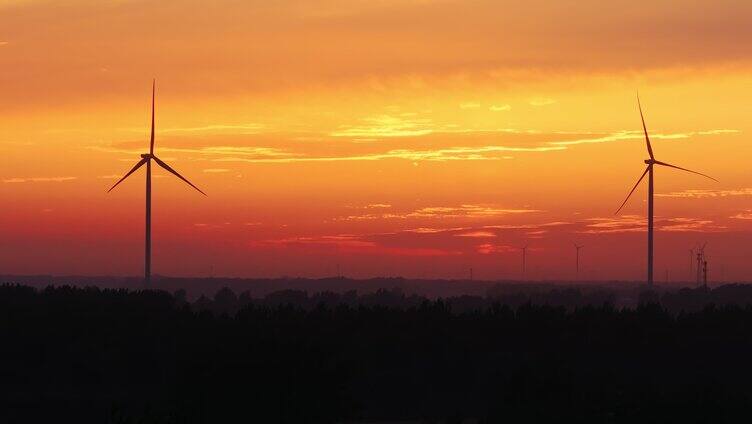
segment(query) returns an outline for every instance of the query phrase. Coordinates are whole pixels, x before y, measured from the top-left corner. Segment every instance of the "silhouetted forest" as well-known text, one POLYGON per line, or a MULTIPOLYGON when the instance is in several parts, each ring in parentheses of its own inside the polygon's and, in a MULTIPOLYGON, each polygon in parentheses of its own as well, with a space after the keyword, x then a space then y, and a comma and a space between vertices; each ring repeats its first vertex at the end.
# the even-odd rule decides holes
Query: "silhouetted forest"
POLYGON ((220 423, 227 422, 472 422, 530 422, 576 420, 580 422, 725 422, 751 412, 752 286, 732 285, 712 289, 686 289, 654 293, 638 293, 639 305, 631 309, 614 306, 612 293, 602 288, 585 291, 563 288, 521 291, 499 288, 483 296, 461 296, 430 300, 398 289, 382 290, 360 295, 355 292, 310 294, 299 290, 287 290, 256 297, 227 289, 190 301, 184 292, 62 287, 35 288, 16 285, 0 286, 0 388, 0 422, 220 423))

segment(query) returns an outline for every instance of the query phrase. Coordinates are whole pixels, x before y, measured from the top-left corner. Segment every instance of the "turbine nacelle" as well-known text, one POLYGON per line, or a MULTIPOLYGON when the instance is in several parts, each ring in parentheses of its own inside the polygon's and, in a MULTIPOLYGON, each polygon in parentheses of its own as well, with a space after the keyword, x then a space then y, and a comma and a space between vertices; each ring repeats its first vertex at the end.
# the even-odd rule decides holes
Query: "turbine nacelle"
POLYGON ((152 158, 153 155, 148 153, 144 154, 141 154, 140 157, 144 159, 148 159, 152 158))
POLYGON ((652 165, 652 164, 656 163, 656 160, 654 159, 646 159, 645 158, 644 163, 648 165, 652 165))

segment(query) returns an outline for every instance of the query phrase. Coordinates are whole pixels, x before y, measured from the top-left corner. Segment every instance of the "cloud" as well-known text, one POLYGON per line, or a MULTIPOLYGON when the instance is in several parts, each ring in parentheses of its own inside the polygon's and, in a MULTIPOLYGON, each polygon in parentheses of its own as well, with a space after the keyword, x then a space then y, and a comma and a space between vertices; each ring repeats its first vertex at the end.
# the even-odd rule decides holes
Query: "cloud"
POLYGON ((482 231, 478 230, 480 231, 474 231, 462 233, 454 234, 455 237, 459 237, 480 238, 494 238, 498 236, 494 233, 489 231, 482 231))
POLYGON ((418 227, 418 228, 402 230, 404 232, 409 232, 423 234, 457 233, 480 232, 490 230, 510 230, 514 231, 519 230, 536 230, 546 228, 565 226, 572 225, 572 223, 560 221, 554 221, 552 222, 521 224, 511 224, 489 225, 466 227, 433 228, 431 227, 418 227))
POLYGON ((466 103, 462 103, 459 105, 460 109, 476 109, 481 107, 481 104, 476 102, 464 102, 466 103))
MULTIPOLYGON (((284 164, 288 163, 405 160, 416 164, 420 162, 477 161, 493 161, 514 159, 511 153, 538 153, 563 151, 574 145, 640 139, 644 136, 638 131, 619 131, 612 133, 561 132, 550 132, 549 135, 576 135, 589 134, 593 136, 569 140, 541 142, 531 145, 514 146, 493 144, 415 149, 396 148, 358 153, 351 150, 340 154, 316 154, 309 152, 262 146, 231 146, 227 145, 198 147, 161 147, 160 151, 167 153, 197 154, 206 156, 217 162, 234 162, 284 164)), ((350 128, 336 132, 336 137, 368 133, 372 135, 379 133, 383 136, 394 137, 413 135, 472 134, 481 137, 493 137, 497 134, 515 134, 545 137, 547 133, 534 130, 502 129, 466 129, 449 126, 438 128, 427 126, 419 128, 416 122, 424 120, 413 121, 402 118, 388 118, 400 123, 377 128, 350 128)), ((701 135, 733 132, 737 130, 707 130, 683 133, 653 134, 652 139, 683 139, 701 135)), ((142 152, 141 148, 124 148, 120 146, 91 146, 93 150, 136 155, 142 152)), ((327 140, 324 135, 318 142, 323 143, 327 140)), ((378 137, 370 140, 377 141, 378 137)))
MULTIPOLYGON (((548 144, 560 146, 567 146, 583 144, 602 143, 617 141, 640 139, 644 138, 643 132, 631 130, 629 131, 624 130, 601 136, 603 137, 585 138, 576 140, 558 141, 549 142, 548 144)), ((709 130, 689 132, 679 133, 669 133, 665 134, 659 133, 650 134, 650 138, 654 140, 667 140, 686 139, 700 135, 709 135, 735 133, 741 132, 737 130, 721 129, 719 130, 709 130)))
POLYGON ((3 183, 16 183, 39 182, 65 182, 75 180, 79 177, 27 177, 25 178, 11 178, 2 180, 3 183))
MULTIPOLYGON (((394 149, 383 152, 336 156, 318 156, 292 152, 276 148, 248 146, 211 146, 200 148, 185 148, 161 147, 159 151, 167 153, 182 153, 199 154, 209 156, 221 156, 211 160, 219 162, 274 163, 280 164, 306 162, 334 162, 357 161, 406 160, 413 162, 426 161, 442 162, 447 161, 507 160, 513 158, 505 153, 526 152, 548 152, 565 150, 565 147, 559 146, 514 147, 509 146, 488 145, 475 147, 453 147, 427 150, 394 149)), ((110 146, 90 146, 91 149, 104 152, 137 155, 141 153, 143 149, 127 149, 110 146)))
POLYGON ((162 129, 161 132, 168 133, 181 133, 204 132, 219 132, 224 133, 228 132, 246 135, 251 134, 256 134, 266 127, 262 124, 256 123, 251 123, 247 124, 216 124, 194 127, 172 128, 162 129))
POLYGON ((0 41, 0 46, 4 46, 9 44, 9 42, 7 41, 0 41))
POLYGON ((530 238, 543 238, 543 236, 549 231, 545 230, 537 230, 533 231, 529 231, 524 234, 530 238))
POLYGON ((411 233, 424 234, 436 234, 449 232, 456 231, 463 231, 472 229, 468 227, 464 228, 462 227, 456 228, 439 228, 421 227, 417 227, 419 228, 409 229, 403 230, 403 232, 411 233))
MULTIPOLYGON (((261 2, 222 1, 222 5, 205 11, 185 6, 185 2, 101 1, 65 2, 4 0, 0 3, 36 5, 23 12, 17 11, 4 20, 3 33, 25 35, 26 28, 37 28, 33 37, 22 37, 29 46, 12 59, 16 62, 28 53, 40 58, 11 73, 9 78, 24 77, 4 98, 45 104, 50 88, 57 87, 56 96, 65 101, 87 95, 78 88, 87 81, 98 89, 113 85, 105 81, 93 81, 83 69, 96 69, 104 65, 123 74, 121 78, 135 81, 140 71, 133 61, 134 51, 149 59, 169 50, 171 60, 165 62, 161 74, 169 77, 172 88, 190 100, 200 96, 215 99, 230 94, 243 100, 271 90, 283 94, 292 87, 342 87, 353 81, 371 87, 401 87, 437 91, 437 79, 452 89, 472 87, 477 80, 482 89, 504 89, 521 81, 540 86, 542 78, 561 79, 571 88, 575 76, 630 75, 674 67, 679 77, 690 72, 698 74, 710 68, 743 68, 750 62, 747 47, 752 39, 748 23, 752 6, 742 0, 714 3, 707 0, 686 2, 662 1, 645 11, 638 2, 620 2, 619 7, 600 8, 597 0, 560 3, 495 1, 464 2, 458 1, 344 1, 340 0, 261 2), (150 27, 152 43, 144 43, 145 34, 130 37, 122 28, 150 27), (95 38, 101 48, 76 56, 95 38), (53 72, 58 78, 45 82, 43 71, 53 72), (254 40, 266 40, 263 48, 250 47, 254 40), (254 59, 239 61, 251 48, 254 59), (97 17, 97 24, 75 19, 97 17), (310 46, 316 46, 316 60, 311 60, 310 46), (585 51, 592 60, 581 60, 579 53, 585 51), (635 21, 640 21, 640 31, 632 31, 635 21), (499 49, 498 40, 512 47, 499 49), (682 4, 682 13, 676 13, 676 4, 682 4), (153 19, 164 24, 151 26, 153 19)), ((119 94, 132 89, 136 82, 109 89, 119 94)), ((291 103, 297 103, 316 94, 306 90, 291 103)))
POLYGON ((194 223, 193 226, 198 228, 205 229, 216 229, 225 228, 230 225, 233 225, 229 222, 225 222, 221 223, 194 223))
POLYGON ((474 219, 496 217, 512 214, 520 214, 541 212, 540 210, 530 209, 511 209, 482 205, 472 205, 468 204, 454 207, 443 206, 425 207, 402 213, 397 212, 377 214, 351 215, 338 220, 365 220, 388 219, 432 218, 444 219, 451 218, 467 218, 474 219))
MULTIPOLYGON (((298 154, 287 152, 277 148, 252 146, 208 146, 200 148, 186 148, 164 147, 159 148, 159 152, 178 153, 187 153, 207 155, 234 155, 244 157, 252 157, 258 159, 280 158, 298 156, 298 154)), ((90 146, 89 148, 93 150, 111 153, 117 153, 133 155, 141 155, 143 149, 130 149, 120 148, 113 146, 90 146)))
POLYGON ((612 218, 591 218, 584 220, 587 222, 585 230, 580 231, 581 233, 590 234, 605 234, 614 233, 637 232, 647 231, 647 220, 643 217, 636 215, 626 215, 612 218))
MULTIPOLYGON (((263 129, 267 129, 266 125, 259 123, 248 123, 244 124, 209 124, 201 126, 163 128, 159 129, 159 133, 174 134, 192 133, 213 134, 225 134, 252 135, 261 133, 263 129)), ((138 127, 130 127, 128 128, 119 128, 120 131, 139 133, 143 133, 144 128, 138 127)))
POLYGON ((425 118, 408 118, 386 115, 368 117, 363 119, 368 125, 352 127, 344 127, 329 134, 334 137, 354 137, 359 138, 378 137, 411 137, 431 134, 434 130, 431 126, 432 120, 425 118))
POLYGON ((429 207, 418 209, 411 214, 412 216, 425 217, 451 218, 456 217, 471 217, 475 218, 484 217, 492 217, 510 214, 531 213, 542 211, 531 209, 509 209, 480 205, 467 204, 456 207, 429 207))
POLYGON ((545 223, 523 224, 514 224, 494 225, 490 225, 484 226, 481 228, 492 229, 513 230, 534 229, 550 227, 557 227, 561 226, 572 225, 572 223, 563 221, 553 221, 545 223))
POLYGON ((553 104, 556 102, 554 99, 548 98, 534 98, 529 101, 529 104, 536 107, 543 106, 545 106, 553 104))
POLYGON ((565 147, 555 146, 523 147, 495 146, 480 146, 478 147, 457 147, 429 150, 394 149, 383 153, 374 153, 346 156, 305 156, 290 154, 291 157, 271 158, 257 157, 259 158, 226 157, 215 159, 215 161, 226 162, 273 163, 322 162, 358 161, 374 161, 398 159, 414 162, 425 161, 441 162, 448 161, 474 161, 507 160, 513 157, 502 153, 511 152, 548 152, 565 150, 565 147))
POLYGON ((222 168, 210 168, 206 169, 203 169, 203 172, 206 173, 226 173, 231 171, 230 169, 222 168))
MULTIPOLYGON (((647 232, 647 219, 643 217, 635 215, 627 215, 615 218, 591 218, 586 220, 586 229, 579 232, 586 234, 607 234, 616 233, 647 232)), ((679 232, 718 232, 725 231, 727 227, 716 224, 711 220, 696 218, 678 217, 676 218, 655 218, 655 225, 656 231, 679 232)))
POLYGON ((493 105, 488 109, 491 111, 496 112, 507 111, 511 110, 511 106, 509 104, 505 104, 503 105, 493 105))
POLYGON ((659 197, 678 198, 693 198, 695 199, 708 198, 739 196, 748 196, 752 195, 752 188, 739 188, 741 189, 717 190, 687 190, 658 194, 655 195, 659 197))
POLYGON ((495 254, 517 252, 521 249, 506 245, 499 245, 488 243, 484 243, 476 247, 476 251, 481 254, 487 255, 490 254, 495 254))
POLYGON ((725 226, 715 225, 713 221, 711 220, 695 218, 686 218, 680 217, 666 220, 666 222, 659 226, 659 231, 676 232, 705 232, 703 233, 724 231, 728 228, 725 226))
POLYGON ((299 237, 254 241, 249 244, 253 248, 276 248, 324 251, 330 250, 342 253, 386 255, 391 256, 441 256, 462 255, 461 251, 441 249, 429 247, 416 247, 386 246, 371 240, 367 240, 362 236, 346 234, 346 235, 309 237, 299 237))
POLYGON ((732 216, 730 216, 730 218, 735 219, 748 220, 752 220, 752 210, 746 210, 744 211, 736 214, 732 216))

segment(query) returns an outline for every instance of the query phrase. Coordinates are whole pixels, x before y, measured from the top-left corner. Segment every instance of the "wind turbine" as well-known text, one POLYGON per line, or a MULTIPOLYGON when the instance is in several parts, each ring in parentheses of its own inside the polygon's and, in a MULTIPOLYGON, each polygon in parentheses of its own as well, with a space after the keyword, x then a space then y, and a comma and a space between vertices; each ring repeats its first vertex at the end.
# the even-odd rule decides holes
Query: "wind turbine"
POLYGON ((578 276, 579 272, 579 257, 580 249, 581 249, 585 246, 581 245, 577 245, 576 243, 573 243, 574 246, 576 250, 576 273, 578 276))
POLYGON ((705 248, 708 242, 704 242, 700 247, 698 244, 697 253, 697 284, 700 285, 701 281, 701 277, 703 270, 703 264, 705 261, 705 248))
POLYGON ((157 157, 154 153, 155 131, 155 79, 153 82, 152 99, 151 130, 149 153, 141 154, 141 160, 107 191, 110 192, 124 180, 145 164, 146 166, 146 208, 145 231, 145 282, 150 284, 151 274, 151 161, 153 160, 160 166, 182 180, 205 196, 206 194, 168 165, 157 157))
POLYGON ((618 214, 627 202, 647 173, 648 175, 648 240, 647 257, 648 261, 647 272, 647 284, 651 289, 653 285, 653 258, 654 206, 654 165, 664 166, 703 176, 717 182, 717 180, 707 175, 674 165, 656 160, 651 145, 642 110, 638 92, 637 96, 638 104, 648 153, 650 158, 643 161, 647 166, 645 170, 624 201, 614 214, 618 214))

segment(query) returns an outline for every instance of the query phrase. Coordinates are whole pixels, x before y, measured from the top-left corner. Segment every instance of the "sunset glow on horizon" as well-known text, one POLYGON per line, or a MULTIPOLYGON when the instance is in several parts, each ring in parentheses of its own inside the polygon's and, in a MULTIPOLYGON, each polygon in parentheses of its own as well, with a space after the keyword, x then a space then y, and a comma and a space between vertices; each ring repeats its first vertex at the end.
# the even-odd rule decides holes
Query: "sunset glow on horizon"
POLYGON ((635 97, 638 88, 657 159, 712 175, 718 182, 666 168, 656 170, 656 282, 690 279, 690 249, 706 242, 711 281, 750 280, 750 240, 752 236, 752 183, 748 170, 752 77, 752 3, 739 0, 662 0, 650 5, 619 0, 604 8, 596 0, 568 1, 353 0, 279 1, 88 1, 0 0, 0 198, 0 274, 141 275, 143 267, 144 175, 141 169, 108 195, 107 190, 148 151, 152 78, 156 78, 156 153, 209 195, 201 196, 160 168, 153 171, 153 273, 165 275, 258 277, 326 277, 340 272, 349 277, 467 278, 472 267, 475 279, 519 279, 522 246, 529 245, 527 279, 641 280, 645 278, 646 184, 642 184, 620 215, 613 215, 643 170, 647 154, 635 97), (574 274, 575 243, 583 245, 579 277, 574 274))

